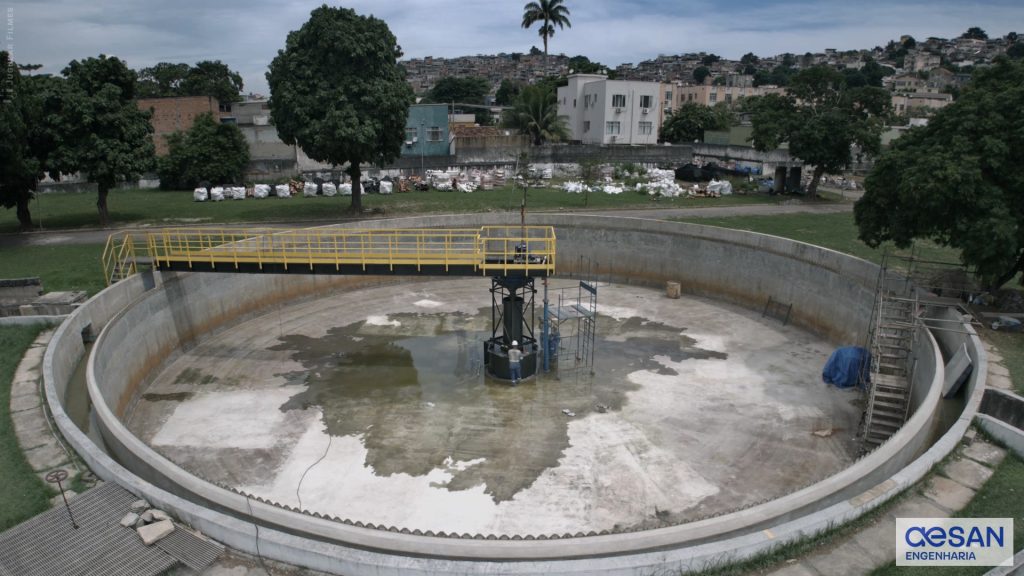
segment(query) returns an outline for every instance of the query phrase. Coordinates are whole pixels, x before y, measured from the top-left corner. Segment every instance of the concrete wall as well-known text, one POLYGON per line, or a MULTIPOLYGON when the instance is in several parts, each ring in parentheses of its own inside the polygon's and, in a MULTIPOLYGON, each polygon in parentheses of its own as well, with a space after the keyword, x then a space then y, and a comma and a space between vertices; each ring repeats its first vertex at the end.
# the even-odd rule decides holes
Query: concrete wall
POLYGON ((563 164, 578 163, 584 160, 593 160, 600 163, 609 164, 632 163, 662 165, 676 167, 691 161, 693 156, 691 147, 687 145, 657 146, 612 146, 551 144, 539 146, 522 146, 517 144, 509 147, 492 146, 485 148, 457 148, 454 165, 477 166, 512 165, 519 152, 528 152, 531 163, 558 163, 563 164))
MULTIPOLYGON (((203 482, 170 463, 129 434, 115 416, 126 408, 139 382, 180 346, 286 298, 338 288, 350 281, 375 281, 368 278, 286 277, 184 274, 148 282, 159 289, 146 293, 147 279, 138 275, 103 292, 70 317, 54 336, 43 364, 48 400, 61 430, 101 478, 114 480, 162 505, 214 538, 245 551, 256 551, 252 524, 238 520, 249 516, 262 524, 259 546, 262 554, 313 568, 348 574, 466 574, 498 571, 511 574, 648 574, 653 571, 692 568, 747 556, 862 514, 910 485, 954 447, 971 416, 966 411, 951 431, 917 460, 913 458, 927 446, 943 374, 937 362, 927 391, 911 419, 889 442, 841 473, 782 498, 732 514, 645 532, 528 541, 444 538, 368 528, 288 510, 203 482), (63 390, 83 350, 79 333, 86 322, 102 325, 116 314, 95 346, 86 375, 105 439, 133 466, 134 475, 113 461, 71 424, 62 409, 63 390), (218 502, 218 510, 201 507, 137 476, 138 472, 187 497, 218 502), (468 562, 468 558, 518 560, 514 563, 468 562), (203 295, 245 294, 246 298, 197 297, 203 295), (298 538, 297 533, 308 533, 321 541, 298 538), (288 527, 291 536, 273 527, 288 527)), ((767 296, 793 304, 793 322, 842 344, 859 342, 870 311, 877 268, 866 262, 816 247, 767 236, 700 226, 615 217, 540 215, 531 223, 556 225, 559 237, 558 275, 594 273, 620 281, 661 287, 666 280, 682 281, 685 290, 761 309, 767 296)), ((515 215, 421 217, 360 223, 362 227, 472 226, 514 223, 515 215)), ((938 346, 925 334, 920 354, 926 354, 928 342, 937 358, 938 346)), ((984 375, 984 353, 978 344, 980 374, 984 375)), ((966 386, 973 394, 984 381, 976 380, 966 386)), ((929 369, 918 364, 922 382, 929 369)))

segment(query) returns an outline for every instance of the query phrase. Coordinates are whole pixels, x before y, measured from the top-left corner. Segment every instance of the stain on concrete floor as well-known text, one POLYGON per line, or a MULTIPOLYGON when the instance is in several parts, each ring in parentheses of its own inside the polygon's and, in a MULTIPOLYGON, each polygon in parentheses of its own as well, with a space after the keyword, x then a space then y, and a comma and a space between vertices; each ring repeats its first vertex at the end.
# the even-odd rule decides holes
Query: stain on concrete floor
POLYGON ((662 355, 680 363, 686 359, 727 359, 727 354, 696 348, 694 340, 681 335, 684 329, 635 317, 626 319, 602 318, 599 327, 602 377, 587 376, 579 383, 543 377, 532 379, 515 388, 485 376, 482 365, 482 342, 490 336, 490 308, 482 308, 475 314, 394 313, 376 323, 365 320, 330 329, 323 337, 313 338, 300 334, 283 335, 272 351, 287 351, 305 370, 279 374, 289 383, 306 387, 280 407, 284 411, 320 408, 327 433, 336 436, 360 435, 368 452, 365 464, 381 477, 396 474, 423 476, 444 467, 447 460, 480 461, 467 468, 453 471, 453 479, 440 486, 456 492, 482 484, 496 503, 507 501, 532 484, 545 470, 556 467, 569 443, 567 409, 580 419, 594 413, 618 412, 635 386, 624 377, 638 368, 675 376, 676 372, 653 359, 662 355))

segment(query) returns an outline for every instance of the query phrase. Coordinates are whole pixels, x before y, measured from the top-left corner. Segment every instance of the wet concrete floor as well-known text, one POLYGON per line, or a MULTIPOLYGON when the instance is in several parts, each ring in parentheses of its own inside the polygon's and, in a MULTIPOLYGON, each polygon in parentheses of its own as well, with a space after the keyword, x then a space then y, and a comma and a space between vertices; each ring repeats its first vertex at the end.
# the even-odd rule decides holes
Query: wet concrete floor
MULTIPOLYGON (((207 338, 168 365, 144 391, 128 419, 130 428, 164 455, 200 476, 283 503, 365 522, 422 529, 511 534, 571 532, 638 526, 648 527, 722 511, 782 495, 835 472, 852 461, 852 437, 859 415, 856 393, 834 390, 820 383, 820 371, 832 347, 800 331, 748 311, 700 299, 668 300, 659 291, 623 286, 601 286, 594 372, 567 366, 513 387, 483 374, 481 341, 491 335, 488 280, 426 282, 351 292, 286 307, 207 338), (832 429, 829 438, 812 434, 832 429)), ((572 320, 561 327, 568 345, 575 326, 572 320)))

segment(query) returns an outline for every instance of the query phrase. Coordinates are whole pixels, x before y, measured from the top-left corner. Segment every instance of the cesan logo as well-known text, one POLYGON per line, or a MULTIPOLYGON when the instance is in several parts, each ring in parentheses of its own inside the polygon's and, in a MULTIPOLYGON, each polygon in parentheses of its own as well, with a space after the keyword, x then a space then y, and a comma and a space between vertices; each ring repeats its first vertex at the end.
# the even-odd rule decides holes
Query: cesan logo
POLYGON ((897 518, 897 566, 1012 566, 1013 556, 1013 518, 958 519, 954 518, 897 518))

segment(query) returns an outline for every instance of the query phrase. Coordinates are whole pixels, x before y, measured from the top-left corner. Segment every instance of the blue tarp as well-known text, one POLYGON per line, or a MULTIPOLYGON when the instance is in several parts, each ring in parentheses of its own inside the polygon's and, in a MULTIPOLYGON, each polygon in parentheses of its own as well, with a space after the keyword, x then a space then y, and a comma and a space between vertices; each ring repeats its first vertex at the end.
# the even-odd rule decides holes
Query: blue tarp
POLYGON ((862 371, 867 379, 870 357, 869 353, 865 348, 851 346, 836 349, 825 364, 822 375, 823 381, 841 388, 848 388, 858 385, 859 376, 862 371))

